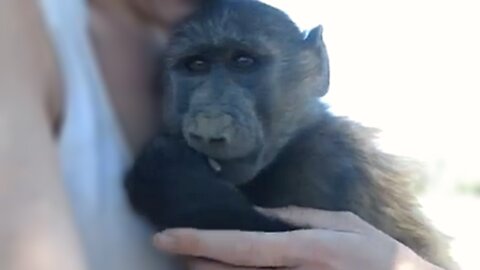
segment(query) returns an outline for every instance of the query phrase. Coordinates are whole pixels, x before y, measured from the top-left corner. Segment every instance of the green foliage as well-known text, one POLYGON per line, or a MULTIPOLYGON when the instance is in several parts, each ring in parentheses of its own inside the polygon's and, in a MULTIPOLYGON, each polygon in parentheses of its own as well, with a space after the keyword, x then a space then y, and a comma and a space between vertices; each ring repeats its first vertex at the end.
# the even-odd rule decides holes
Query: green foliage
POLYGON ((480 196, 480 178, 478 181, 464 182, 457 185, 456 188, 457 191, 464 194, 468 194, 478 196, 480 196))

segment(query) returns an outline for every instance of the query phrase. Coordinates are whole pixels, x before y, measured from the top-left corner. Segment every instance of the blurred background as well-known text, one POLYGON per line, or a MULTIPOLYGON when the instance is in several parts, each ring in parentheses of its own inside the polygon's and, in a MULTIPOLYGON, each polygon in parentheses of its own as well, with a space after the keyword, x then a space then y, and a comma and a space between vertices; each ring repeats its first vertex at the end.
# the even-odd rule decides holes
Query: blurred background
POLYGON ((432 219, 439 229, 453 238, 452 253, 464 270, 480 270, 480 260, 477 255, 480 239, 480 2, 476 0, 406 0, 400 1, 370 0, 357 1, 295 0, 263 0, 268 3, 285 10, 302 29, 310 29, 321 23, 324 27, 324 38, 330 54, 332 78, 330 91, 324 100, 328 103, 334 113, 347 116, 366 125, 380 128, 382 132, 378 142, 385 151, 417 159, 425 168, 425 174, 418 179, 416 185, 424 211, 432 219))

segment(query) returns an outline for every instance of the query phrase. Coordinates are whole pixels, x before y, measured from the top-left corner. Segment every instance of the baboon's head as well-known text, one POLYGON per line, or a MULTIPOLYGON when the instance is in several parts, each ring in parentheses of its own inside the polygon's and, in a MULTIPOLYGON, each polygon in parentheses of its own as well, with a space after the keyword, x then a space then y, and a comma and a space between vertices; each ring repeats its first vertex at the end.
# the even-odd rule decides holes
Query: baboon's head
POLYGON ((206 155, 224 177, 235 184, 242 184, 253 178, 263 167, 267 165, 295 133, 309 122, 317 106, 317 98, 327 93, 329 81, 328 59, 322 37, 322 27, 316 27, 306 37, 289 18, 285 13, 257 1, 243 0, 222 0, 209 3, 177 28, 173 35, 165 56, 166 81, 167 89, 172 98, 167 106, 174 114, 174 118, 182 132, 185 139, 191 147, 206 155))

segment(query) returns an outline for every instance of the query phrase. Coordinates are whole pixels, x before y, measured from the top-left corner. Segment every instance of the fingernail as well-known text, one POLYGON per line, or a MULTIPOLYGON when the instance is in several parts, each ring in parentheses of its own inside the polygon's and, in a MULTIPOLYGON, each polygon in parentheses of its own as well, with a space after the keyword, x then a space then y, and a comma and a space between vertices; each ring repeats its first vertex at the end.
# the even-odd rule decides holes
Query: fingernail
POLYGON ((170 248, 176 245, 176 239, 174 236, 170 235, 167 233, 159 233, 154 236, 154 245, 159 248, 170 248))

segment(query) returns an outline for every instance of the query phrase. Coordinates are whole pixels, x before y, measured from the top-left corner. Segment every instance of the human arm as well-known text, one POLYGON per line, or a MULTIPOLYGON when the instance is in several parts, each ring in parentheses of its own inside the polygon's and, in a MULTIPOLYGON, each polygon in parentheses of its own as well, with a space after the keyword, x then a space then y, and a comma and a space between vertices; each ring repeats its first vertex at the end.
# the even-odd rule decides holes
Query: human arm
POLYGON ((0 5, 0 269, 17 270, 58 270, 62 269, 81 270, 86 269, 62 182, 60 177, 55 136, 55 128, 60 118, 60 89, 59 75, 50 43, 43 24, 39 8, 35 0, 1 0, 0 5))
POLYGON ((189 261, 190 269, 199 270, 203 269, 216 270, 243 269, 258 269, 266 267, 273 267, 280 269, 298 269, 347 270, 351 269, 394 270, 414 269, 421 270, 442 270, 425 261, 408 248, 368 224, 353 214, 296 208, 273 210, 262 210, 266 214, 275 216, 295 225, 309 227, 313 229, 295 231, 283 233, 267 233, 228 231, 204 231, 188 229, 179 229, 166 231, 155 238, 155 245, 166 252, 192 257, 189 261))

